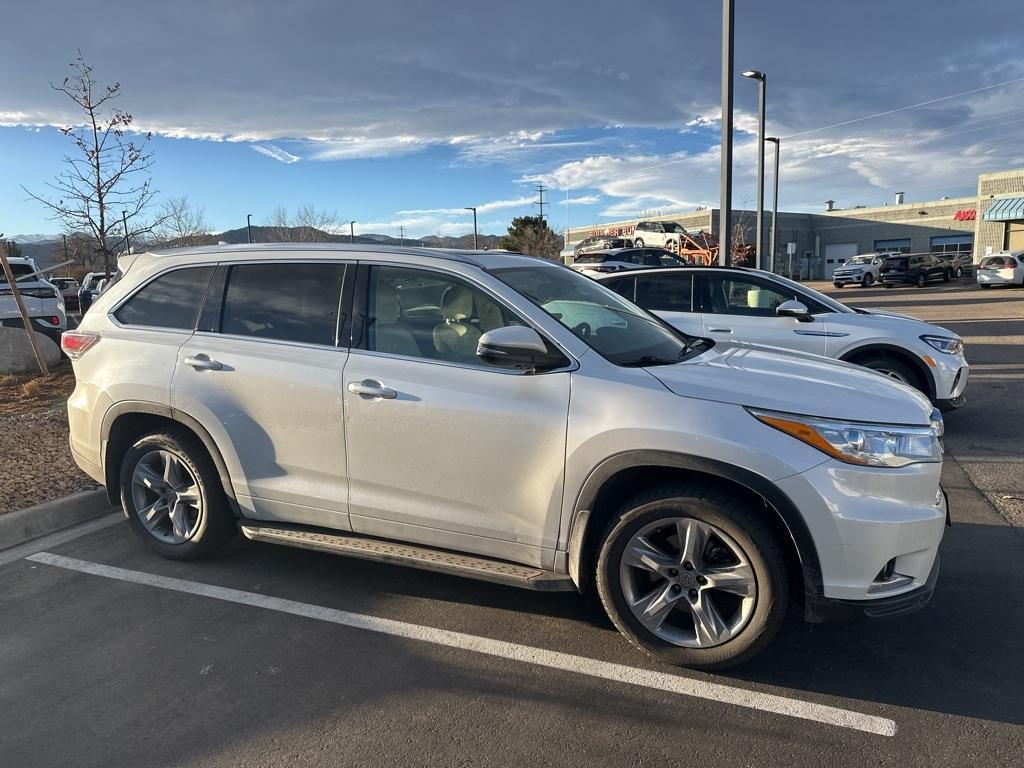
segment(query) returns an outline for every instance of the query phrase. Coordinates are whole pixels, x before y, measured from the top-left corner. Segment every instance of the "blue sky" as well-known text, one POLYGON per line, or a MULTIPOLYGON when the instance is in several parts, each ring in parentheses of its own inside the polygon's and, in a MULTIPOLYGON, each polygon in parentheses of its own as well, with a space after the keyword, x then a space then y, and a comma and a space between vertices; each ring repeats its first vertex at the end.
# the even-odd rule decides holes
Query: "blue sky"
MULTIPOLYGON (((717 5, 650 0, 639 6, 605 1, 507 4, 451 1, 442 13, 430 4, 383 0, 366 7, 308 0, 285 4, 256 1, 241 6, 186 0, 174 4, 141 2, 131 13, 96 14, 89 8, 42 0, 6 10, 8 26, 28 33, 5 37, 0 63, 0 230, 10 234, 60 231, 19 186, 38 191, 59 169, 66 142, 55 128, 75 118, 48 81, 62 79, 76 47, 80 46, 100 82, 121 82, 120 107, 133 113, 138 127, 155 132, 153 179, 161 197, 185 195, 203 207, 215 231, 267 220, 274 208, 312 204, 358 223, 357 232, 463 235, 472 225, 468 205, 480 205, 480 231, 501 233, 513 216, 530 213, 538 181, 550 187, 550 221, 562 229, 568 193, 571 226, 717 203, 719 21, 717 5)), ((755 67, 769 72, 769 134, 784 136, 780 197, 784 210, 818 210, 826 198, 844 206, 885 203, 899 189, 912 201, 972 192, 977 172, 1024 166, 1024 53, 1004 4, 865 0, 861 3, 737 0, 737 69, 755 67), (920 104, 869 120, 862 116, 920 104)), ((736 84, 735 204, 754 205, 756 86, 740 78, 736 84)))

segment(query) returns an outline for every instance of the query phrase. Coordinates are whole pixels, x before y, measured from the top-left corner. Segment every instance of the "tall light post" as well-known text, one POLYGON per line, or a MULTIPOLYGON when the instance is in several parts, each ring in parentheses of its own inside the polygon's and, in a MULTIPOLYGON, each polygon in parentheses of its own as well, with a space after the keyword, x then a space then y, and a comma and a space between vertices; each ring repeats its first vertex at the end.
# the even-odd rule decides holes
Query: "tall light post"
POLYGON ((251 219, 251 214, 247 214, 247 241, 250 245, 252 242, 251 219))
POLYGON ((770 235, 769 258, 769 271, 774 271, 774 261, 776 254, 777 220, 778 202, 779 172, 779 163, 780 141, 779 137, 767 137, 764 142, 770 142, 774 144, 774 164, 773 187, 773 203, 770 235))
POLYGON ((470 210, 473 214, 473 222, 474 250, 479 250, 478 243, 477 218, 477 207, 466 207, 465 210, 470 210))
POLYGON ((721 133, 720 197, 719 262, 727 266, 731 264, 731 216, 732 194, 732 136, 733 102, 734 40, 734 12, 735 0, 722 0, 722 36, 721 133))
POLYGON ((350 220, 350 244, 354 244, 354 224, 358 222, 355 220, 350 220))
POLYGON ((125 233, 125 247, 126 253, 131 253, 130 239, 127 221, 127 211, 123 209, 122 214, 123 225, 125 233))
POLYGON ((755 70, 748 70, 741 73, 745 77, 759 81, 759 118, 758 141, 757 197, 756 234, 756 248, 757 268, 765 269, 765 258, 763 246, 764 156, 765 130, 765 116, 766 76, 763 72, 755 70))

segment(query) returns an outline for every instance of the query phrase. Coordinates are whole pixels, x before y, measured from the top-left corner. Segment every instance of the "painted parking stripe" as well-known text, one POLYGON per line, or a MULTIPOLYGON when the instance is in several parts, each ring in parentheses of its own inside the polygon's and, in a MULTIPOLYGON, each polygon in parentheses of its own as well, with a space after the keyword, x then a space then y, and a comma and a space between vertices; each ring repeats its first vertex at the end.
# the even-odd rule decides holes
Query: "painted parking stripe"
POLYGON ((336 624, 483 654, 607 680, 763 711, 889 737, 896 734, 896 724, 893 720, 791 698, 596 660, 570 654, 420 625, 335 609, 249 592, 120 568, 40 551, 26 558, 32 561, 96 576, 240 604, 336 624))

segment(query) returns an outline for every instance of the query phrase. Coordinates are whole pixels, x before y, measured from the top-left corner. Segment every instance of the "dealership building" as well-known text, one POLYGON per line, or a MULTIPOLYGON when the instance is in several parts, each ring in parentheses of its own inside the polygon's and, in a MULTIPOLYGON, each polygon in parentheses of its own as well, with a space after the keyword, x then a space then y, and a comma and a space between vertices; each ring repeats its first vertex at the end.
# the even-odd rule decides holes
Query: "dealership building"
MULTIPOLYGON (((983 174, 978 177, 976 195, 919 202, 906 202, 903 193, 896 193, 893 202, 875 207, 835 208, 833 201, 826 201, 826 210, 815 213, 779 212, 777 218, 776 252, 773 261, 774 271, 798 273, 803 279, 829 279, 834 269, 853 255, 876 252, 931 253, 956 253, 968 256, 976 263, 985 255, 1005 249, 1024 249, 1024 173, 1023 169, 983 174)), ((717 236, 720 210, 716 207, 568 229, 566 246, 570 247, 591 235, 605 234, 631 237, 638 221, 670 221, 678 223, 689 232, 707 231, 717 236)), ((755 216, 753 211, 733 211, 733 221, 750 222, 744 239, 754 243, 755 216)), ((771 214, 770 208, 766 211, 764 243, 768 245, 771 214)))

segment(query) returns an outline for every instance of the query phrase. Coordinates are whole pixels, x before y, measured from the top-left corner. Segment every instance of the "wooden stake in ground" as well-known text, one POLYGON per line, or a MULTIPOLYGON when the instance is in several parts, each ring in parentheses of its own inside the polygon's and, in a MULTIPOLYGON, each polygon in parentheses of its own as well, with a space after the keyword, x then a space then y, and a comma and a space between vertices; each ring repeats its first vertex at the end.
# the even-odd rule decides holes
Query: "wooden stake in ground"
POLYGON ((50 376, 48 367, 38 346, 24 302, 7 259, 5 248, 0 248, 0 262, 15 299, 35 357, 43 376, 50 376))

